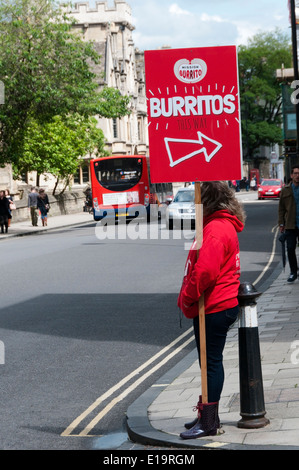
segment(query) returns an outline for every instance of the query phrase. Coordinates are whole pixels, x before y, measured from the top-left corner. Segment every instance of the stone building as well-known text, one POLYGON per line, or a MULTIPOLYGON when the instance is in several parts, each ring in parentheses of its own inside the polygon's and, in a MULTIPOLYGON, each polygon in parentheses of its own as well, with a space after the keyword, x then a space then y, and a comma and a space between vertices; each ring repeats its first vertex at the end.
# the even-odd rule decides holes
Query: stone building
MULTIPOLYGON (((99 87, 106 86, 117 88, 121 94, 130 96, 131 115, 116 119, 99 118, 99 127, 103 130, 107 143, 106 147, 110 154, 148 154, 148 142, 144 67, 144 57, 142 52, 135 49, 132 37, 133 26, 131 8, 126 1, 115 0, 113 6, 108 6, 107 2, 101 1, 92 6, 87 2, 76 3, 70 13, 76 21, 75 30, 82 32, 83 38, 92 41, 101 58, 100 64, 94 68, 98 81, 99 87)), ((88 166, 83 164, 75 177, 74 185, 86 184, 89 179, 88 166)))

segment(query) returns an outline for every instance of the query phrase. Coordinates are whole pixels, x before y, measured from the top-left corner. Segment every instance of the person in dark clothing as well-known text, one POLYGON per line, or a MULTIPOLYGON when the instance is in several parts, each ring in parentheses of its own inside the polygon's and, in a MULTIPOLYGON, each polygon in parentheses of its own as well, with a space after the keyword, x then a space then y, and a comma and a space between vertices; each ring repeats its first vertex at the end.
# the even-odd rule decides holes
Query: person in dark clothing
POLYGON ((49 202, 48 195, 46 194, 44 189, 40 189, 39 191, 39 195, 37 199, 37 206, 40 211, 41 215, 42 224, 43 226, 47 226, 47 218, 48 212, 50 208, 49 202))
POLYGON ((293 282, 297 279, 298 275, 297 273, 298 267, 296 252, 297 239, 299 239, 299 166, 295 165, 291 171, 291 182, 281 190, 279 203, 278 216, 278 223, 280 227, 280 232, 285 234, 286 238, 288 258, 290 269, 290 274, 287 280, 289 283, 293 282))
POLYGON ((6 199, 5 191, 1 190, 3 191, 0 191, 0 219, 1 233, 4 233, 4 228, 6 233, 8 232, 8 228, 9 208, 9 202, 7 198, 6 199))
POLYGON ((12 214, 12 208, 14 204, 12 196, 11 197, 9 189, 8 189, 5 190, 5 195, 8 200, 9 204, 9 213, 8 224, 8 228, 11 224, 12 214))
POLYGON ((31 191, 28 196, 28 207, 30 211, 30 215, 32 223, 33 226, 37 226, 38 222, 37 202, 38 194, 36 188, 32 187, 34 188, 31 188, 31 191))

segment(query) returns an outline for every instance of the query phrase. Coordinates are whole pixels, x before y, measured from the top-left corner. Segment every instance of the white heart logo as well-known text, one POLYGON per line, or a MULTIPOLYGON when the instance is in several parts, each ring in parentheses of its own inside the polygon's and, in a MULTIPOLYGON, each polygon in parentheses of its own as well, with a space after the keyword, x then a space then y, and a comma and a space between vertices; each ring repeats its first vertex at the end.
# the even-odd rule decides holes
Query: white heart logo
POLYGON ((196 58, 190 61, 186 59, 179 60, 175 63, 174 70, 175 76, 181 81, 185 83, 195 83, 201 81, 205 76, 207 72, 207 64, 201 59, 196 58))

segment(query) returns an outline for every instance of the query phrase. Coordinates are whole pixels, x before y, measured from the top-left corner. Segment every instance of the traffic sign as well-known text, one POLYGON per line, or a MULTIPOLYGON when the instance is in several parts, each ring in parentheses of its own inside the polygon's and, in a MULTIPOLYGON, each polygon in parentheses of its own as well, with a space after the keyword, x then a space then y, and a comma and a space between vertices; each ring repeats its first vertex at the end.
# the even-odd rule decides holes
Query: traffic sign
POLYGON ((237 55, 236 46, 215 47, 145 51, 145 69, 146 79, 151 179, 153 183, 171 182, 204 181, 242 179, 242 153, 239 102, 237 55))

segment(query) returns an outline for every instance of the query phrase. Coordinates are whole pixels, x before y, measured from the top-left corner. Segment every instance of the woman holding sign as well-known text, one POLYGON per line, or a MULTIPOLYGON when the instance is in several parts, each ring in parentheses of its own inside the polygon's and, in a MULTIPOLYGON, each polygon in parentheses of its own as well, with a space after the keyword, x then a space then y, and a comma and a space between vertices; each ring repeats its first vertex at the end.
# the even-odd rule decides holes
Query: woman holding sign
POLYGON ((182 287, 178 299, 178 305, 186 317, 193 319, 195 337, 200 359, 199 313, 198 302, 204 297, 207 380, 207 390, 208 398, 207 403, 202 403, 201 395, 197 404, 198 416, 194 421, 185 425, 187 430, 179 435, 184 439, 190 439, 216 434, 219 427, 218 406, 224 382, 223 353, 228 329, 236 320, 238 316, 238 294, 240 271, 239 246, 237 233, 244 229, 245 216, 241 206, 228 186, 226 182, 217 181, 201 183, 201 200, 203 207, 203 234, 202 245, 198 252, 195 241, 192 246, 187 259, 182 287))

